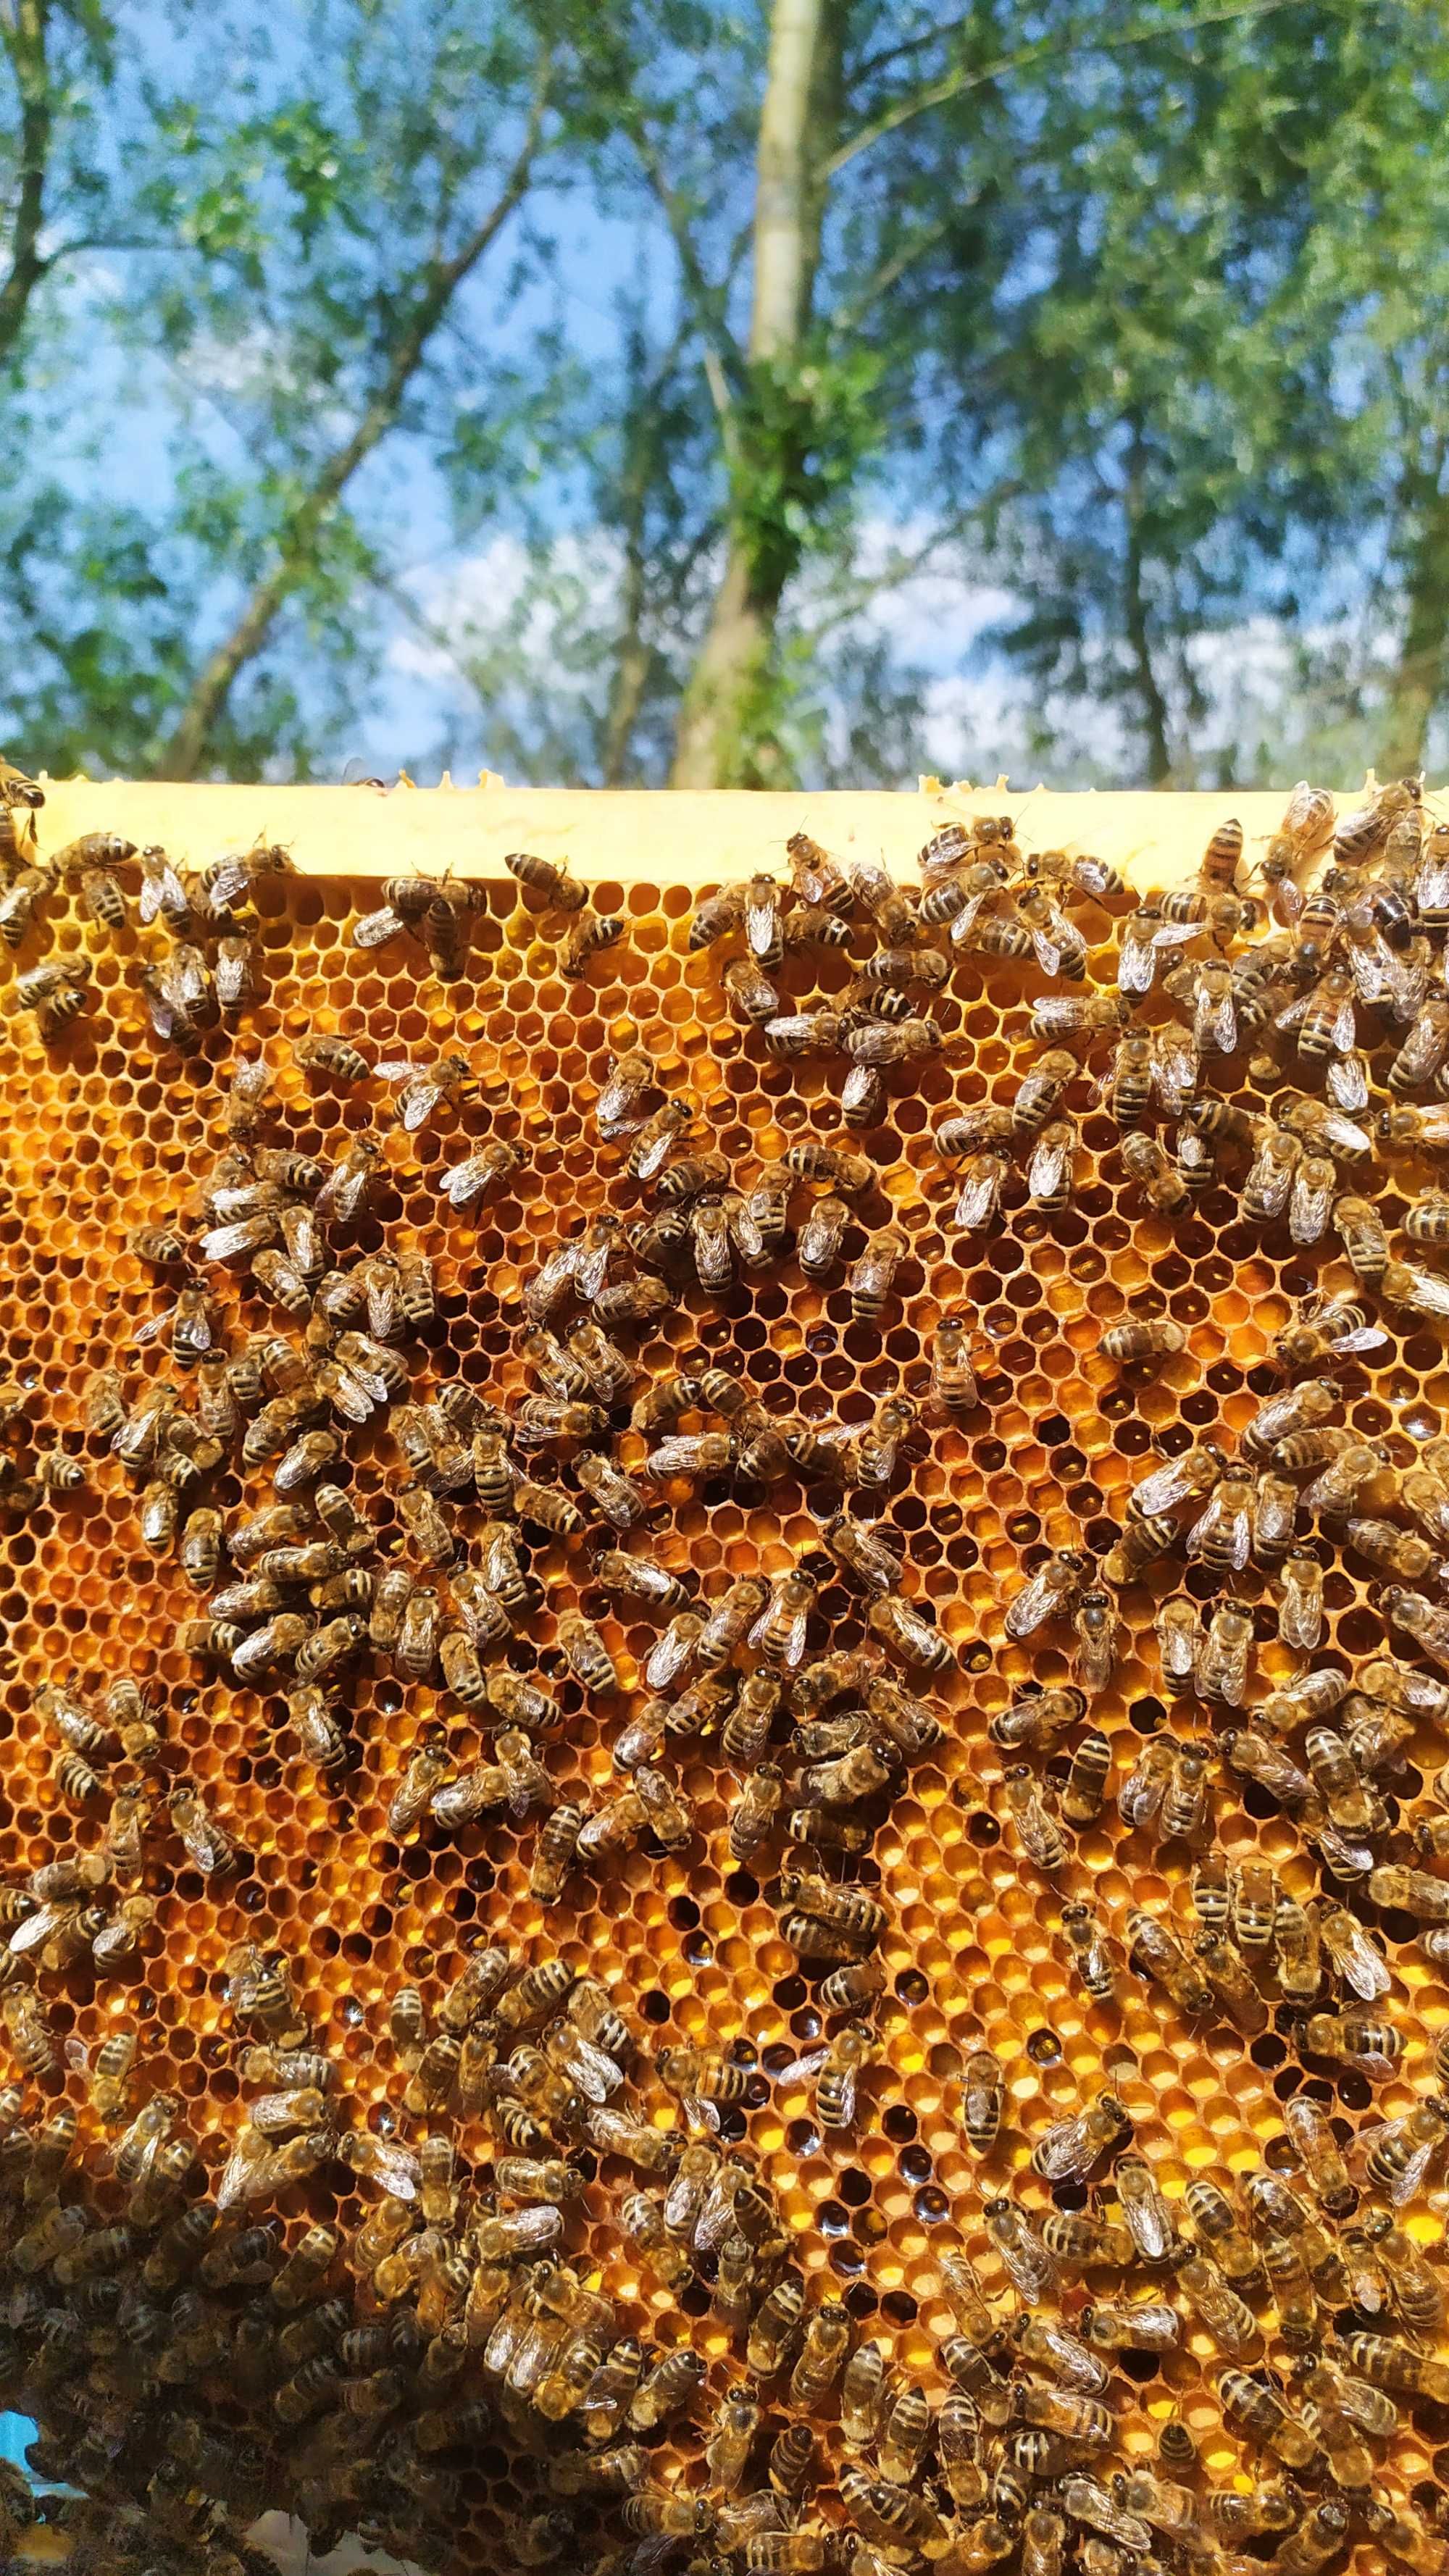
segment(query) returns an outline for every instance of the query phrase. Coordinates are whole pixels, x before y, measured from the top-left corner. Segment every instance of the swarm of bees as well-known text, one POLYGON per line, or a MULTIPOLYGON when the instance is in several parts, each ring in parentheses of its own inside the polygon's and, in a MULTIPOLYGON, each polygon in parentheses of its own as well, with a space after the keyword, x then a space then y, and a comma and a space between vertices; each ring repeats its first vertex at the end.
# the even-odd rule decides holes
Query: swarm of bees
MULTIPOLYGON (((784 866, 702 898, 681 940, 784 1117, 749 1159, 649 1022, 598 1058, 575 1111, 602 1187, 549 1234, 557 1149, 510 1097, 490 1039, 377 1040, 350 1015, 246 1035, 286 854, 262 844, 197 876, 109 834, 40 854, 41 790, 0 765, 0 934, 15 953, 10 1002, 52 1049, 81 1036, 107 946, 131 962, 158 1062, 186 1056, 192 1141, 128 1236, 120 1307, 66 1392, 19 1359, 0 1385, 0 1524, 19 1533, 101 1507, 166 1600, 188 1687, 142 1679, 68 1617, 14 1711, 53 1857, 13 1830, 0 1847, 0 2259, 6 2387, 41 2419, 30 2466, 65 2494, 0 2481, 4 2547, 42 2510, 80 2568, 260 2576, 249 2525, 271 2505, 299 2514, 318 2555, 348 2535, 433 2566, 476 2563, 476 2464, 506 2465, 505 2564, 630 2576, 1186 2575, 1202 2567, 1332 2576, 1368 2549, 1428 2576, 1449 2566, 1441 2514, 1397 2479, 1401 2435, 1449 2400, 1449 2343, 1431 2210, 1449 2172, 1449 2032, 1427 2053, 1405 1989, 1449 1969, 1449 1436, 1397 1432, 1375 1372, 1449 1316, 1449 1196, 1434 1181, 1449 1135, 1449 837, 1408 782, 1345 814, 1305 785, 1261 852, 1225 821, 1190 887, 1136 896, 1099 860, 1023 847, 1020 815, 946 826, 920 852, 920 890, 797 835, 784 866), (1147 1250, 1148 1289, 1093 1345, 1104 1409, 1141 1432, 1127 1484, 1079 1520, 1038 1523, 975 1622, 905 1495, 993 1431, 1011 1386, 968 1292, 932 1298, 939 1243, 965 1269, 996 1236, 1078 1242, 1104 1179, 1147 1250), (756 1962, 775 2000, 725 2045, 687 1987, 643 1989, 574 1932, 709 1864, 714 1893, 686 1957, 756 1962), (1043 2027, 1015 2060, 927 1922, 969 1940, 979 1864, 1046 1927, 1076 2043, 1043 2027), (279 1869, 317 1885, 318 1816, 365 1835, 378 1906, 400 1929, 353 1997, 272 1912, 279 1869), (1146 2048, 1249 2057, 1277 2102, 1252 2164, 1199 2153, 1164 2173, 1146 2048), (1202 1220, 1298 1273, 1261 1368, 1199 1370, 1190 1233, 1202 1220), (949 1774, 966 1835, 924 1904, 891 1848, 949 1774), (899 2147, 934 2287, 908 2301, 871 2185, 899 2147), (753 1315, 782 1278, 827 1366, 805 1396, 753 1315), (981 1081, 961 1001, 1006 999, 1017 1055, 981 1081), (921 2144, 903 2080, 926 2048, 959 2155, 921 2144), (498 1296, 468 1247, 485 1206, 522 1256, 498 1296), (785 2159, 829 2175, 817 2230, 785 2159)), ((490 890, 437 875, 390 879, 349 940, 447 988, 472 976, 490 890)), ((577 986, 626 935, 557 861, 514 854, 508 936, 577 986)))

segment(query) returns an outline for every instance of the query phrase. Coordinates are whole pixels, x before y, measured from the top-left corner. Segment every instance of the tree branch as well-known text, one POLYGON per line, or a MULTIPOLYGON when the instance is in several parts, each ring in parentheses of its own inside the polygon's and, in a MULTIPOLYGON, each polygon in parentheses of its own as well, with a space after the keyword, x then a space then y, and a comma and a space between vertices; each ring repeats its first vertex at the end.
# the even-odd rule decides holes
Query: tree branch
POLYGON ((847 333, 854 329, 880 298, 894 287, 914 263, 946 235, 962 210, 961 202, 956 202, 949 216, 925 227, 904 244, 865 281, 860 291, 850 302, 837 307, 831 318, 832 331, 847 333))
POLYGON ((551 67, 545 56, 522 143, 502 192, 452 257, 431 259, 413 285, 411 307, 381 382, 349 438, 321 463, 312 484, 278 537, 276 563, 255 588, 229 634, 204 665, 162 751, 154 774, 173 779, 192 778, 203 761, 209 736, 241 671, 262 649, 279 612, 300 580, 309 551, 352 476, 396 422, 409 384, 452 299, 522 199, 538 147, 548 94, 551 67))
POLYGON ((38 249, 44 220, 44 196, 53 126, 53 111, 46 49, 50 0, 16 0, 13 18, 7 15, 3 25, 3 42, 11 64, 20 103, 18 164, 19 182, 9 269, 0 285, 0 364, 6 363, 14 353, 27 316, 29 303, 48 266, 38 249))
POLYGON ((673 241, 689 300, 705 338, 704 372, 716 413, 723 420, 729 411, 731 399, 727 369, 738 354, 725 317, 723 296, 707 276, 682 199, 665 172, 654 141, 641 122, 632 126, 635 149, 664 215, 673 241))
POLYGON ((1063 44, 1043 37, 975 70, 963 64, 895 102, 877 117, 846 138, 823 163, 823 177, 830 179, 862 151, 919 116, 952 99, 1045 59, 1070 59, 1078 55, 1118 51, 1164 39, 1175 39, 1212 25, 1272 14, 1282 9, 1304 6, 1306 0, 1228 0, 1228 4, 1202 11, 1175 24, 1157 23, 1112 34, 1089 29, 1077 40, 1063 44))

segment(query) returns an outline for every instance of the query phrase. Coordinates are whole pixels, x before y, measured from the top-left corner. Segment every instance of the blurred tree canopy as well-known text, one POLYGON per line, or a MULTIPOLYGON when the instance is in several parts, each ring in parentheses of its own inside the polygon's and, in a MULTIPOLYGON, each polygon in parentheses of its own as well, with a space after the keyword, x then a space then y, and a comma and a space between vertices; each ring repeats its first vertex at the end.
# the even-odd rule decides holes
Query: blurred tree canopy
POLYGON ((1449 687, 1449 181, 1439 137, 1449 102, 1449 29, 1411 0, 968 0, 964 8, 891 0, 320 0, 279 12, 246 0, 0 0, 0 736, 54 769, 258 777, 485 761, 523 779, 701 784, 901 781, 923 766, 1121 784, 1275 780, 1416 767, 1442 753, 1449 687))

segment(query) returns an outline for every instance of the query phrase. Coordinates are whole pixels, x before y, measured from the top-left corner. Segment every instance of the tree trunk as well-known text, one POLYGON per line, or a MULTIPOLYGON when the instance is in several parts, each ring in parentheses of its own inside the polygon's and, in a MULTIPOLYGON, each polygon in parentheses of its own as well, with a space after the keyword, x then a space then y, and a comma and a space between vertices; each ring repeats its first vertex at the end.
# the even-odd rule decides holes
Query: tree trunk
POLYGON ((8 271, 0 282, 0 366, 8 363, 18 344, 34 291, 46 269, 40 246, 44 222, 44 200, 53 118, 47 47, 49 0, 16 0, 13 16, 6 10, 0 17, 0 37, 10 61, 19 101, 18 185, 8 271))
MULTIPOLYGON (((768 66, 759 127, 753 243, 753 292, 747 356, 753 366, 785 371, 796 360, 810 313, 819 256, 824 187, 818 173, 833 140, 845 19, 843 0, 773 0, 768 66)), ((749 718, 764 685, 785 578, 778 555, 762 564, 737 503, 732 503, 725 565, 706 634, 681 707, 671 783, 679 788, 754 783, 749 718)), ((736 459, 736 471, 748 471, 748 461, 736 459)))
POLYGON ((1406 609, 1402 643, 1384 720, 1383 736, 1374 767, 1383 778, 1401 778, 1423 770, 1429 722, 1449 691, 1449 494, 1439 488, 1437 476, 1426 492, 1419 514, 1418 532, 1405 583, 1406 609))
POLYGON ((1168 708, 1153 664, 1144 579, 1144 563, 1140 529, 1142 456, 1139 440, 1134 435, 1125 496, 1124 629, 1135 672, 1142 715, 1148 785, 1158 789, 1169 784, 1172 766, 1168 740, 1168 708))
POLYGON ((320 464, 312 484, 278 535, 275 565, 257 584, 228 636, 206 661, 156 763, 153 775, 178 781, 194 778, 206 759, 210 740, 240 673, 260 653, 285 602, 302 581, 317 538, 353 475, 396 423, 411 380, 454 297, 524 195, 538 139, 545 93, 541 84, 524 142, 502 194, 451 260, 435 260, 413 281, 404 308, 409 315, 391 352, 383 379, 350 437, 320 464))

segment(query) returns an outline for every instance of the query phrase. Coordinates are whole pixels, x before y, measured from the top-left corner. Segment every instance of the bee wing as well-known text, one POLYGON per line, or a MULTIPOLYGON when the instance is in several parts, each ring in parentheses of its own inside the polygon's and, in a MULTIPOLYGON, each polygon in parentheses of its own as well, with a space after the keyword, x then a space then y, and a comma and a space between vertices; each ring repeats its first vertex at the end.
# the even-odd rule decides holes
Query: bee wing
POLYGON ((1159 1105, 1168 1115, 1180 1115, 1196 1093, 1198 1070, 1197 1052, 1186 1029, 1170 1023, 1154 1032, 1151 1062, 1153 1090, 1159 1105))
POLYGON ((1184 1498, 1190 1488, 1181 1460, 1169 1460, 1152 1472, 1130 1495, 1130 1510, 1135 1517, 1155 1517, 1170 1509, 1184 1498))
POLYGON ((595 1243, 585 1243, 574 1266, 574 1282, 577 1293, 584 1302, 592 1303, 599 1295, 605 1283, 611 1247, 610 1238, 606 1236, 595 1243))
POLYGON ((1323 1121, 1323 1133, 1329 1147, 1351 1156, 1369 1152, 1372 1141, 1367 1131, 1340 1111, 1330 1110, 1323 1121))
POLYGON ((1198 1023, 1195 1029, 1200 1044, 1209 1044, 1220 1053, 1231 1054, 1237 1045, 1237 1028, 1234 996, 1230 988, 1224 987, 1221 991, 1200 993, 1198 1005, 1198 1023))
POLYGON ((1055 1588, 1048 1579, 1048 1569, 1044 1568, 1028 1579, 1022 1590, 1014 1596, 1006 1611, 1004 1622, 1005 1634, 1016 1641, 1022 1641, 1054 1614, 1055 1606, 1055 1588))
POLYGON ((773 2080, 778 2090, 787 2090, 793 2086, 810 2080, 828 2063, 832 2052, 827 2043, 808 2050, 779 2070, 773 2080))
POLYGON ((799 1667, 804 1658, 809 1614, 808 1607, 797 1612, 791 1622, 781 1660, 791 1671, 799 1667))
POLYGON ((253 1216, 209 1230, 200 1239, 199 1250, 205 1260, 220 1263, 249 1254, 276 1241, 277 1229, 276 1217, 269 1211, 263 1211, 253 1216))
POLYGON ((1033 1199, 1052 1196, 1060 1190, 1064 1181, 1070 1181, 1074 1140, 1044 1139, 1038 1139, 1028 1166, 1028 1190, 1033 1199))
POLYGON ((1279 1635, 1282 1643, 1310 1652, 1319 1642, 1322 1629, 1322 1586, 1310 1577, 1305 1581, 1298 1568, 1284 1568, 1282 1579, 1283 1592, 1279 1613, 1279 1635))
POLYGON ((89 2051, 85 2042, 75 2034, 69 2034, 63 2039, 62 2050, 65 2062, 72 2071, 86 2074, 89 2070, 89 2051))
POLYGON ((1319 1240, 1327 1226, 1336 1179, 1334 1168, 1324 1157, 1305 1157, 1295 1168, 1289 1207, 1289 1226, 1293 1242, 1306 1246, 1319 1240))
POLYGON ((980 1154, 968 1165, 954 1213, 954 1222, 969 1230, 978 1230, 988 1224, 996 1212, 1007 1167, 1004 1157, 994 1154, 980 1154))
POLYGON ((1151 930, 1150 943, 1154 956, 1168 953, 1191 942, 1203 932, 1204 925, 1201 921, 1183 922, 1168 921, 1157 925, 1151 930))
POLYGON ((1338 1055, 1348 1055, 1353 1051, 1356 1039, 1356 1009, 1354 996, 1348 993, 1343 999, 1329 1026, 1330 1045, 1338 1055))
POLYGON ((1037 962, 1043 973, 1049 976, 1055 976, 1061 967, 1063 952, 1062 942, 1054 933, 1055 925, 1047 926, 1031 923, 1030 935, 1037 962))
POLYGON ((355 925, 352 934, 354 947, 369 950, 382 946, 400 933, 406 927, 403 918, 391 906, 384 906, 361 918, 355 925))
POLYGON ((1387 968, 1391 962, 1391 953, 1376 939, 1364 944, 1353 942, 1349 948, 1349 959, 1357 999, 1368 1005, 1374 1005, 1384 998, 1390 987, 1390 979, 1387 968))
POLYGON ((65 1925, 68 1919, 80 1909, 73 1905, 52 1903, 42 1905, 20 1923, 9 1939, 8 1948, 12 1956, 21 1957, 42 1946, 65 1925))
POLYGON ((775 888, 771 886, 768 893, 755 893, 753 889, 745 907, 745 926, 747 943, 752 954, 761 961, 772 954, 777 938, 778 909, 775 888))
POLYGON ((385 1401, 385 1391, 380 1380, 370 1378, 352 1368, 337 1364, 332 1373, 328 1388, 329 1400, 334 1410, 346 1420, 360 1426, 369 1422, 376 1407, 385 1401))
MULTIPOLYGON (((174 1306, 154 1316, 138 1328, 132 1339, 137 1346, 145 1346, 157 1340, 174 1325, 176 1310, 174 1306)), ((222 1231, 231 1232, 237 1229, 224 1229, 222 1231)), ((204 1247, 206 1238, 202 1238, 204 1247)))
POLYGON ((1096 2149, 1089 2125, 1083 2115, 1064 2123, 1047 2139, 1043 2140, 1033 2161, 1043 2178, 1053 2182, 1069 2181, 1095 2161, 1096 2149))
POLYGON ((1427 968, 1422 958, 1400 957, 1390 950, 1386 952, 1386 975, 1387 995, 1392 1015, 1401 1027, 1410 1025, 1421 1010, 1427 989, 1427 968))
POLYGON ((1376 2004, 1390 1989, 1392 1978, 1385 1962, 1359 1924, 1355 1924, 1351 1936, 1323 1926, 1323 1944, 1345 1984, 1353 1989, 1361 2004, 1376 2004))
POLYGON ((418 1130, 445 1096, 445 1086, 430 1075, 417 1075, 403 1090, 399 1104, 399 1120, 405 1132, 412 1133, 418 1130))
POLYGON ((1416 890, 1416 900, 1421 913, 1449 909, 1449 859, 1432 857, 1426 859, 1420 868, 1416 890))
POLYGON ((1334 1356, 1350 1356, 1384 1347, 1388 1337, 1378 1326, 1365 1325, 1333 1339, 1334 1356))

